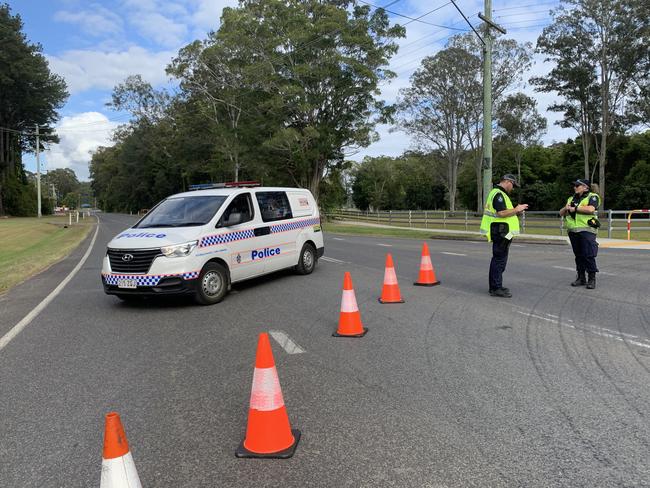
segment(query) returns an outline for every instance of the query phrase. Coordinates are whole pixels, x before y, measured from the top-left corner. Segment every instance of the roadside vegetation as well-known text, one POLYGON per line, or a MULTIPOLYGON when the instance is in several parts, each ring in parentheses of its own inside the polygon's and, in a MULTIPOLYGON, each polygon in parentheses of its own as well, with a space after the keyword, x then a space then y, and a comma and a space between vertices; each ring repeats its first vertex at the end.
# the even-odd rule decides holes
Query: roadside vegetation
POLYGON ((10 288, 47 268, 65 257, 83 241, 93 227, 95 219, 87 218, 66 228, 68 221, 68 216, 50 216, 39 219, 35 218, 18 218, 0 219, 0 295, 10 288))

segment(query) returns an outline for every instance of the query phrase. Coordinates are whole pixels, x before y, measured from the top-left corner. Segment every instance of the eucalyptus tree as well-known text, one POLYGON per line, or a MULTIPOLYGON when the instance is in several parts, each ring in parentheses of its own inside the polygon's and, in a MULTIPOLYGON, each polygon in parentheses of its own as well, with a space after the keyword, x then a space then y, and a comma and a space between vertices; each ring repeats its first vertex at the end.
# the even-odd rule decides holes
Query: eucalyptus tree
POLYGON ((522 93, 516 93, 506 97, 498 104, 496 112, 497 125, 497 132, 503 141, 511 145, 514 149, 513 153, 517 169, 518 182, 522 185, 521 163, 525 148, 532 145, 539 144, 541 135, 546 132, 547 120, 538 113, 536 100, 522 93))
POLYGON ((482 93, 479 74, 481 63, 480 58, 464 49, 456 47, 449 47, 432 56, 424 58, 421 65, 411 77, 411 86, 401 90, 398 104, 399 116, 399 127, 412 135, 423 150, 429 152, 438 151, 446 162, 445 178, 450 210, 455 211, 458 171, 462 157, 470 145, 468 127, 480 98, 477 94, 482 93))
POLYGON ((265 152, 257 163, 266 166, 270 174, 287 177, 296 185, 307 187, 318 196, 320 182, 327 171, 343 164, 346 152, 368 145, 374 137, 374 124, 384 107, 377 99, 379 83, 395 75, 386 69, 390 57, 398 50, 394 39, 405 34, 401 26, 391 26, 384 10, 361 6, 352 0, 242 0, 238 8, 224 8, 219 30, 204 42, 188 46, 170 66, 170 72, 179 78, 186 97, 201 100, 212 112, 219 125, 231 131, 230 142, 238 154, 241 149, 255 153, 265 152))
POLYGON ((566 0, 553 14, 553 23, 544 30, 538 41, 538 50, 547 55, 547 59, 555 62, 556 66, 548 75, 532 80, 542 91, 557 91, 565 100, 564 104, 560 104, 556 108, 565 112, 565 125, 572 125, 579 121, 585 154, 585 176, 590 177, 588 151, 589 147, 588 136, 592 135, 598 159, 599 181, 604 208, 608 138, 614 130, 623 130, 628 122, 633 119, 631 111, 644 105, 638 103, 639 99, 647 95, 644 90, 650 76, 648 53, 650 49, 650 26, 647 11, 647 0, 566 0))
POLYGON ((52 133, 51 127, 59 117, 57 111, 67 99, 66 85, 63 79, 50 71, 46 58, 42 54, 42 47, 38 44, 30 43, 23 32, 23 23, 19 15, 12 15, 10 8, 7 4, 0 4, 0 128, 0 169, 0 216, 7 212, 21 215, 30 212, 25 206, 32 203, 22 196, 27 192, 28 187, 21 156, 23 152, 35 151, 36 141, 32 134, 37 124, 45 135, 41 139, 40 143, 56 142, 57 138, 52 133))

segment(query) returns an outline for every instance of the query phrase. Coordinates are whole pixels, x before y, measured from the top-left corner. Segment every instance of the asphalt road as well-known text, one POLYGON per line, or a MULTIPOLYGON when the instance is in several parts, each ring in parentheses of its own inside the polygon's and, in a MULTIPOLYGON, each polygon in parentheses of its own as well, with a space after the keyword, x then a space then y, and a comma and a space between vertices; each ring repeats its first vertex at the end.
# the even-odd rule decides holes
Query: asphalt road
MULTIPOLYGON (((106 242, 133 221, 133 217, 104 214, 93 251, 82 269, 44 311, 0 352, 0 487, 99 487, 104 414, 115 409, 122 417, 140 478, 144 487, 513 487, 650 487, 650 254, 646 251, 602 250, 599 257, 601 272, 597 290, 571 289, 573 257, 569 246, 514 245, 504 280, 515 296, 508 300, 487 296, 487 273, 491 247, 484 243, 429 240, 432 258, 441 287, 412 287, 417 274, 421 240, 326 235, 326 254, 310 277, 283 272, 237 285, 223 303, 205 308, 186 300, 150 300, 133 306, 103 294, 99 275, 106 242), (303 432, 295 457, 288 460, 242 460, 233 456, 244 435, 258 333, 271 330, 282 331, 306 352, 290 355, 275 341, 271 341, 291 425, 303 432), (344 270, 351 271, 363 322, 371 330, 363 339, 335 339, 344 270), (385 253, 392 252, 405 305, 379 305, 385 253)), ((71 257, 0 297, 0 338, 65 277, 86 250, 90 237, 71 257)))

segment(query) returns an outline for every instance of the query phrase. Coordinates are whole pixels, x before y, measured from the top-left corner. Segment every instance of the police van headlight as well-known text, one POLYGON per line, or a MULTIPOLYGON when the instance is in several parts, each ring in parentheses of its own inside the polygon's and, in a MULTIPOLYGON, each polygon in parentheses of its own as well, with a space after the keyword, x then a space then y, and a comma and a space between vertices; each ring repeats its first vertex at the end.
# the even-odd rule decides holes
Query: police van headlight
POLYGON ((197 246, 198 242, 197 240, 188 242, 176 245, 168 246, 161 247, 161 253, 167 257, 181 257, 189 255, 194 249, 197 246))

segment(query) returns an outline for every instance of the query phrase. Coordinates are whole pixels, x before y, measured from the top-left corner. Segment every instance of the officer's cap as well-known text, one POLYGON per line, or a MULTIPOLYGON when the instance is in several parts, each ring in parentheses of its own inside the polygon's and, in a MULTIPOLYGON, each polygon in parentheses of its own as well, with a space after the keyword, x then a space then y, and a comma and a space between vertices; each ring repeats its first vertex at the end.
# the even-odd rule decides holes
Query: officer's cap
POLYGON ((501 179, 502 181, 505 180, 511 181, 515 187, 520 187, 520 186, 516 178, 513 174, 504 174, 501 179))
POLYGON ((578 179, 573 182, 574 186, 583 185, 587 186, 589 188, 591 187, 591 183, 589 179, 578 179))

